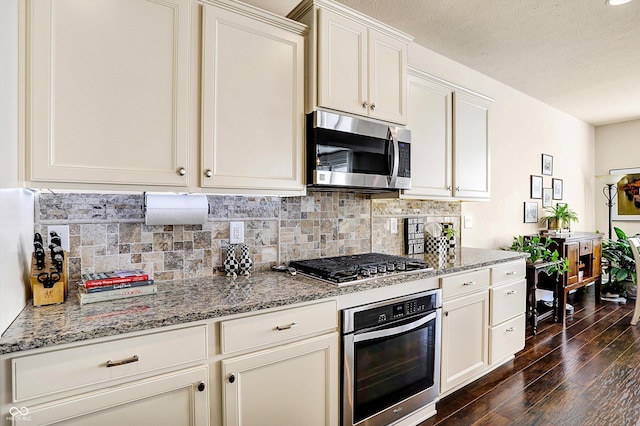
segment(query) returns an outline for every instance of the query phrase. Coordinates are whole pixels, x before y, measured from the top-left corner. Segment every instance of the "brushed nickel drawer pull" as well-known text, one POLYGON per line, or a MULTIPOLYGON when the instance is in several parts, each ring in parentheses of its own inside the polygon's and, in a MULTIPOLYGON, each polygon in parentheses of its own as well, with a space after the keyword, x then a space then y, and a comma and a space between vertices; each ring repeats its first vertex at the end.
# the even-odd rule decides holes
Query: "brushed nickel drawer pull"
POLYGON ((508 328, 507 327, 506 332, 511 332, 515 331, 515 328, 513 326, 508 328))
POLYGON ((507 276, 511 276, 516 275, 517 272, 513 271, 508 272, 506 274, 507 276))
POLYGON ((464 286, 469 286, 474 285, 477 283, 474 281, 471 281, 463 283, 464 286))
POLYGON ((295 322, 291 322, 293 323, 283 326, 277 326, 274 328, 278 331, 281 331, 290 329, 298 326, 299 325, 295 322))
POLYGON ((107 368, 119 366, 139 361, 139 359, 138 355, 135 355, 130 358, 118 361, 113 361, 109 360, 105 363, 107 368))
POLYGON ((507 291, 507 295, 513 295, 517 293, 517 291, 515 290, 509 290, 511 291, 507 291))

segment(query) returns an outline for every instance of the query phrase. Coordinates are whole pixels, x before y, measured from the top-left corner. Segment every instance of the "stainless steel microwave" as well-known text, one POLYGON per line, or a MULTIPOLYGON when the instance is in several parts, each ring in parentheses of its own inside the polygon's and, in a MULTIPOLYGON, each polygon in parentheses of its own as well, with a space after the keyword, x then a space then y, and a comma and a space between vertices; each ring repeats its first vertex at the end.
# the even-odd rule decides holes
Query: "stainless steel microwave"
POLYGON ((319 189, 350 189, 363 192, 375 192, 411 188, 411 169, 410 130, 403 128, 325 111, 315 111, 307 115, 306 130, 307 183, 309 187, 319 189))

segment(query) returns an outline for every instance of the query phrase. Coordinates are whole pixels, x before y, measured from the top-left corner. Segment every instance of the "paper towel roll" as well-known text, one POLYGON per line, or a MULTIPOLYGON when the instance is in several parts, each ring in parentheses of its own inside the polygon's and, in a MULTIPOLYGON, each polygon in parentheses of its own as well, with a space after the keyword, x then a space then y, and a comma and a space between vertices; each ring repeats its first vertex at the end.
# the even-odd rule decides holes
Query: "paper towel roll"
POLYGON ((145 200, 146 207, 145 216, 145 223, 148 225, 175 225, 204 224, 208 216, 208 203, 206 195, 202 194, 151 194, 145 193, 145 200))

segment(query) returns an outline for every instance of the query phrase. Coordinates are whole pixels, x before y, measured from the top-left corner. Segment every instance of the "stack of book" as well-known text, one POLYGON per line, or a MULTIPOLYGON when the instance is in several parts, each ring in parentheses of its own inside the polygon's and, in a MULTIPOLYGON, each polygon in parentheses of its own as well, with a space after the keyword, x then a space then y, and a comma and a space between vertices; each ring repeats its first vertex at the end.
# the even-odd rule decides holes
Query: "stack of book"
POLYGON ((135 270, 125 270, 109 272, 92 273, 82 274, 82 283, 79 283, 78 296, 80 304, 85 304, 132 297, 157 293, 157 287, 147 273, 139 268, 135 270))

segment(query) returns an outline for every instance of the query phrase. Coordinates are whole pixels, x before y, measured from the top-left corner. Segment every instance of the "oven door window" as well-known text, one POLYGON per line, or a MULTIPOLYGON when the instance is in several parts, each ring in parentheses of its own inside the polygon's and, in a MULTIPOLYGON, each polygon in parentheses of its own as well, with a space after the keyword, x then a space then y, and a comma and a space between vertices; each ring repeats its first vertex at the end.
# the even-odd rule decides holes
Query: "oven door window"
MULTIPOLYGON (((366 334, 379 334, 382 330, 357 336, 354 340, 354 368, 355 372, 354 407, 354 424, 415 394, 434 386, 435 376, 436 322, 435 317, 419 327, 397 334, 370 339, 365 338, 366 334)), ((394 324, 393 328, 397 329, 399 324, 394 324)))

